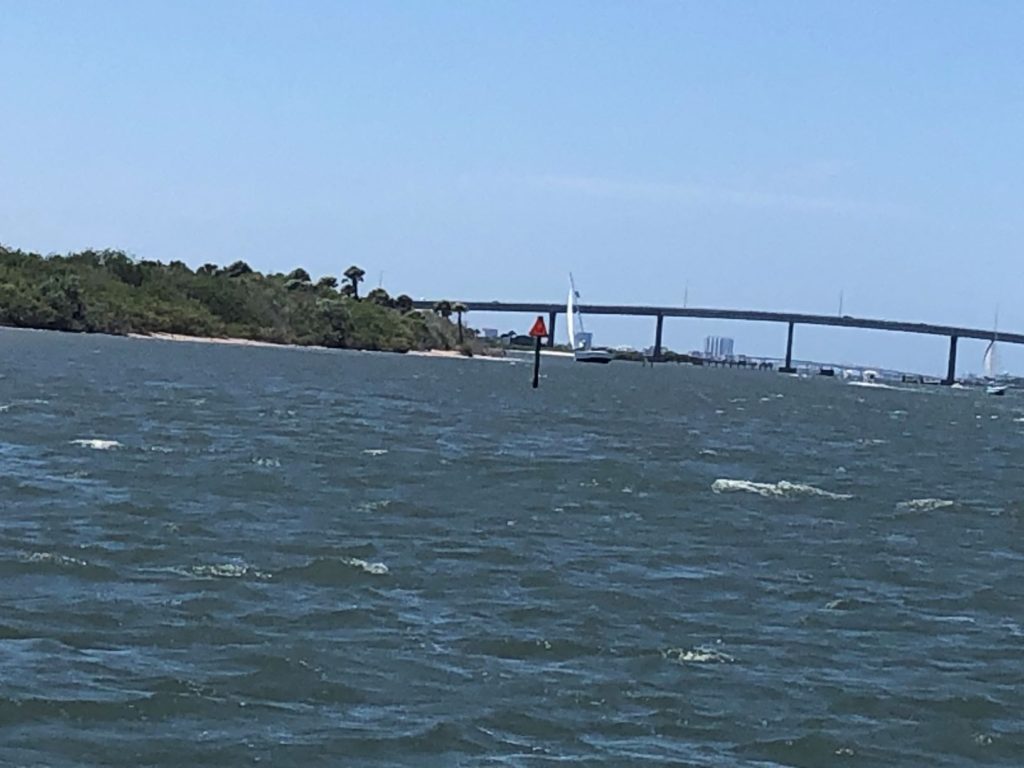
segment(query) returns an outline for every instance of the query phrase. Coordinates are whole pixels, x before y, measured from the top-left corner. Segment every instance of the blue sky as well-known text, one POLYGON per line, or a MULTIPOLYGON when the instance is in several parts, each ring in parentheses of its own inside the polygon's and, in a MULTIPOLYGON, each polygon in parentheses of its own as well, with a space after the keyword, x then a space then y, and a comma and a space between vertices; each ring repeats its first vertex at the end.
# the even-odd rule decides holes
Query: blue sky
MULTIPOLYGON (((354 262, 390 290, 428 297, 562 300, 571 269, 587 302, 682 304, 770 309, 834 313, 842 289, 845 313, 991 327, 997 306, 1002 329, 1024 331, 1021 274, 1024 188, 1024 4, 1009 2, 562 2, 284 2, 6 3, 0 12, 0 243, 46 252, 105 246, 125 248, 141 258, 225 263, 241 257, 264 271, 304 266, 315 274, 339 273, 354 262)), ((943 371, 945 340, 797 328, 796 355, 943 371)), ((666 324, 666 343, 677 349, 698 348, 705 333, 734 334, 739 352, 782 354, 785 328, 677 320, 666 324)), ((593 319, 598 342, 649 344, 654 333, 651 321, 593 319)), ((979 369, 982 344, 963 344, 962 371, 979 369)), ((1024 352, 1003 349, 1006 367, 1024 372, 1024 352)), ((476 317, 476 322, 511 327, 530 319, 476 317)))

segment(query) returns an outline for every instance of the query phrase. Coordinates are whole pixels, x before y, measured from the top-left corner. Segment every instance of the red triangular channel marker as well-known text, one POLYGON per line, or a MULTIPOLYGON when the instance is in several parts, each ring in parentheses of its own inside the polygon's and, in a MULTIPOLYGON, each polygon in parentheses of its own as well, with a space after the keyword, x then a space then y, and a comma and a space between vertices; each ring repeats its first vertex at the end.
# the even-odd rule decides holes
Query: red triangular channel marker
POLYGON ((529 333, 529 337, 546 337, 548 333, 547 329, 542 316, 538 316, 529 333))

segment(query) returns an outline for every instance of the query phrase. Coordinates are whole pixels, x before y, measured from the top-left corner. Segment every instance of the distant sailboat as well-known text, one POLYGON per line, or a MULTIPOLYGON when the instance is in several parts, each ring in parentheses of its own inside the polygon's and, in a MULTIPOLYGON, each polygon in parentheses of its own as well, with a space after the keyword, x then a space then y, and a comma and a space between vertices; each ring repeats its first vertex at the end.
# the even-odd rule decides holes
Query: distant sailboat
POLYGON ((600 363, 608 363, 613 358, 608 350, 592 348, 592 335, 585 331, 582 314, 578 306, 579 294, 575 287, 573 278, 570 272, 570 288, 566 308, 569 342, 577 362, 600 363))
POLYGON ((983 367, 986 384, 986 393, 990 395, 999 396, 1004 395, 1007 389, 1007 385, 997 383, 996 379, 999 374, 998 351, 996 346, 997 336, 998 314, 997 312, 993 332, 993 338, 986 347, 983 357, 983 367))

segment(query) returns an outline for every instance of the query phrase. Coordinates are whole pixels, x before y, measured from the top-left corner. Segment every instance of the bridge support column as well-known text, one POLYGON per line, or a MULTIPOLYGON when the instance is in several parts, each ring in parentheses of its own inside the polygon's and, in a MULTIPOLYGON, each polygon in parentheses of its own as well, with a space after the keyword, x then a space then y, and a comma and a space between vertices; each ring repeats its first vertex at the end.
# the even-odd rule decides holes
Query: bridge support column
POLYGON ((652 362, 660 362, 662 358, 662 347, 663 329, 664 315, 658 313, 656 323, 656 334, 652 357, 652 362))
POLYGON ((794 324, 791 320, 788 324, 787 345, 786 349, 785 364, 779 371, 783 373, 795 373, 796 371, 792 364, 792 352, 794 329, 794 324))
POLYGON ((548 328, 549 334, 547 340, 547 347, 553 347, 555 343, 555 333, 557 312, 551 311, 549 314, 549 319, 548 328))
POLYGON ((954 334, 950 339, 949 355, 948 360, 947 374, 943 384, 947 385, 951 385, 955 382, 956 370, 957 347, 958 337, 954 334))

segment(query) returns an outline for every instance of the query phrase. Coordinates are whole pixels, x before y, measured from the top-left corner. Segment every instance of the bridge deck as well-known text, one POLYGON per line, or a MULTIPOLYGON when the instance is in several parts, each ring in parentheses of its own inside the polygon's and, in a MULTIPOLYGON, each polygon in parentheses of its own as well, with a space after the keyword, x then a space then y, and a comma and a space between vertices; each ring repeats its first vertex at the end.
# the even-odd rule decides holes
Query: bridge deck
MULTIPOLYGON (((993 338, 993 330, 869 318, 733 309, 689 308, 630 305, 581 305, 579 310, 588 315, 606 315, 699 318, 786 323, 853 328, 988 340, 993 338)), ((566 307, 560 304, 520 302, 474 301, 462 301, 470 312, 496 312, 544 314, 564 314, 566 307)), ((995 337, 1002 343, 1024 344, 1024 334, 999 331, 995 337)), ((419 309, 431 309, 434 305, 434 301, 415 301, 414 306, 419 309)))

